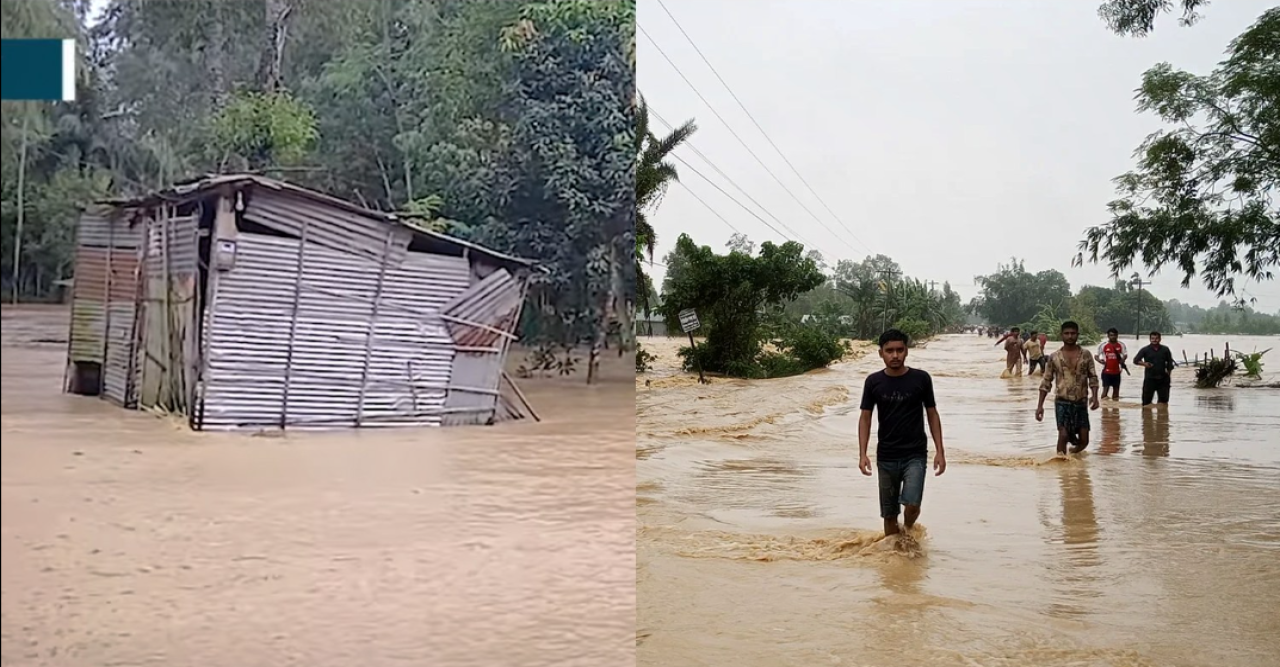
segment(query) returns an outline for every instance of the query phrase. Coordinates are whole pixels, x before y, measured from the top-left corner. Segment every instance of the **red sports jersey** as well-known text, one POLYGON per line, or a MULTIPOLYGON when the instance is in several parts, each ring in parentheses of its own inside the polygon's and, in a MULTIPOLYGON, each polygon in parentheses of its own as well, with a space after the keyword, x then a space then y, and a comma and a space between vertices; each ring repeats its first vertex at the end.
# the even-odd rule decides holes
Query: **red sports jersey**
POLYGON ((1103 344, 1100 349, 1100 355, 1104 360, 1104 367, 1102 372, 1111 375, 1119 374, 1121 371, 1121 358, 1125 351, 1125 347, 1122 342, 1108 343, 1103 344))

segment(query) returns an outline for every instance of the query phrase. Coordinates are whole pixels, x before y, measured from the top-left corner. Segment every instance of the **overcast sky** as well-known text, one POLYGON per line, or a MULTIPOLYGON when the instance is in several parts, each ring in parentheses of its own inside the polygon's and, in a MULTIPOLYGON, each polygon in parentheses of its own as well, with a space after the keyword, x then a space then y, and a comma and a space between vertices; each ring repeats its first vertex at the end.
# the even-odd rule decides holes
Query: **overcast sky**
MULTIPOLYGON (((654 111, 671 124, 694 118, 700 128, 690 143, 793 233, 762 212, 687 146, 678 155, 787 235, 803 237, 833 262, 882 252, 894 258, 909 276, 950 283, 967 299, 977 294, 972 280, 1017 256, 1033 272, 1051 268, 1063 271, 1075 289, 1085 284, 1111 285, 1105 266, 1070 267, 1084 228, 1107 221, 1106 203, 1115 197, 1111 179, 1133 167, 1135 146, 1162 125, 1153 116, 1135 114, 1134 92, 1144 71, 1162 60, 1196 73, 1207 73, 1222 59, 1225 47, 1272 3, 1264 0, 1213 2, 1200 23, 1183 29, 1172 15, 1163 17, 1151 38, 1122 38, 1109 32, 1095 13, 1100 0, 994 1, 664 0, 666 7, 801 177, 777 153, 656 0, 639 0, 639 40, 639 87, 654 111), (733 136, 734 131, 803 204, 793 199, 733 136)), ((659 260, 685 231, 700 244, 722 249, 735 226, 756 242, 785 239, 678 162, 682 177, 650 217, 659 237, 659 260)), ((1210 307, 1219 301, 1196 280, 1188 290, 1180 287, 1181 275, 1165 270, 1148 287, 1158 296, 1210 307)), ((1263 313, 1280 310, 1280 284, 1244 284, 1263 313)))

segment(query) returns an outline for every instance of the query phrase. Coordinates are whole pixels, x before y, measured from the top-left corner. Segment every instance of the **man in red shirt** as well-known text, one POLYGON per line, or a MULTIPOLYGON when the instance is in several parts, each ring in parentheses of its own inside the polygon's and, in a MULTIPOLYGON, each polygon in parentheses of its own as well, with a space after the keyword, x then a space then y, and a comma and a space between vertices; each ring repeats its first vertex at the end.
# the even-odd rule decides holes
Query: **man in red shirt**
POLYGON ((1118 337, 1118 331, 1115 327, 1107 331, 1107 341, 1100 345, 1095 358, 1102 366, 1100 377, 1102 388, 1102 398, 1107 398, 1110 390, 1112 400, 1118 400, 1121 381, 1121 373, 1127 357, 1127 349, 1125 345, 1118 337))

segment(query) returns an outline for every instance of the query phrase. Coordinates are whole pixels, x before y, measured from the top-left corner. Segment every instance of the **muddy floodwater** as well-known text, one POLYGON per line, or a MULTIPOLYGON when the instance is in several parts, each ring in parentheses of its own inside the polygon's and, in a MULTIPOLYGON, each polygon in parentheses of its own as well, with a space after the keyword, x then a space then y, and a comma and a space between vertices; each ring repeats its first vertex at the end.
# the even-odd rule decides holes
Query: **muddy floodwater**
MULTIPOLYGON (((1093 444, 1080 456, 1056 460, 1052 410, 1043 424, 1033 420, 1038 379, 1000 379, 1004 356, 986 336, 945 336, 911 351, 908 364, 933 373, 950 466, 944 476, 927 478, 918 541, 884 540, 874 480, 857 472, 857 403, 865 374, 884 367, 874 354, 805 376, 765 381, 716 380, 704 387, 672 369, 680 339, 646 341, 660 368, 637 381, 638 661, 640 665, 1080 667, 1266 667, 1280 664, 1280 390, 1264 388, 1193 389, 1191 369, 1176 369, 1168 409, 1144 409, 1139 405, 1140 369, 1123 380, 1121 399, 1091 413, 1093 444)), ((1280 338, 1166 337, 1177 358, 1210 350, 1280 347, 1280 338)), ((1280 370, 1279 350, 1267 356, 1273 371, 1280 370)))
POLYGON ((544 422, 447 429, 395 429, 275 438, 193 433, 171 420, 119 409, 97 399, 60 394, 66 334, 66 310, 43 308, 5 309, 3 326, 3 666, 311 667, 565 665, 588 667, 633 664, 635 651, 634 392, 630 359, 609 358, 604 385, 586 388, 581 377, 520 383, 544 422))

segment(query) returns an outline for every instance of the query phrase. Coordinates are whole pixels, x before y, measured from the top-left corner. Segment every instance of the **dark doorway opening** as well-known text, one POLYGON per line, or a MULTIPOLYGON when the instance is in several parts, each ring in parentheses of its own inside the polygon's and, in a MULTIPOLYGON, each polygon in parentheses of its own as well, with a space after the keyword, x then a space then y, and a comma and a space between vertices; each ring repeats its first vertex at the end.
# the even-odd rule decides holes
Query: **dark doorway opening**
POLYGON ((73 366, 68 389, 69 393, 88 396, 100 396, 102 389, 102 365, 96 362, 75 361, 73 366))

